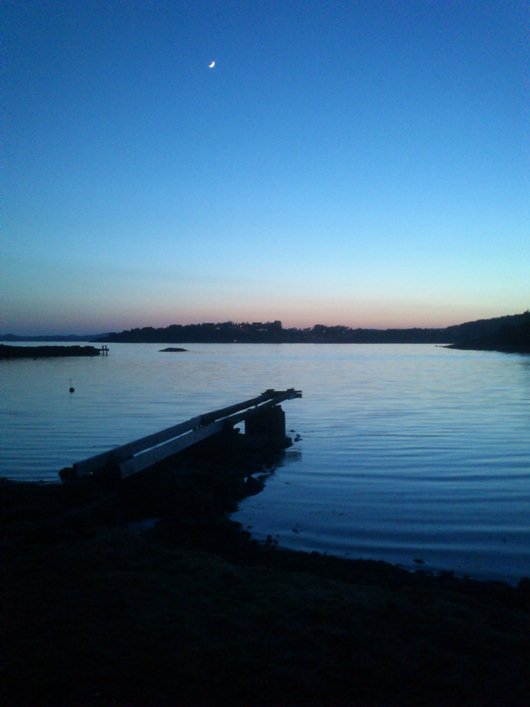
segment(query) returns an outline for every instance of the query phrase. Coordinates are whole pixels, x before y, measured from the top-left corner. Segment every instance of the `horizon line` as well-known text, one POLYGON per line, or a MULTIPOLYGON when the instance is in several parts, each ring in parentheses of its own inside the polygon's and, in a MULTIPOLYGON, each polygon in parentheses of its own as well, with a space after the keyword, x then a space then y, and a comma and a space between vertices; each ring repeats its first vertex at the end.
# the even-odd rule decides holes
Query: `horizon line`
POLYGON ((171 327, 194 327, 208 325, 217 326, 231 324, 236 326, 247 325, 263 325, 280 323, 282 330, 297 330, 301 331, 313 329, 318 326, 329 328, 340 327, 355 331, 396 331, 419 330, 442 330, 474 322, 484 321, 516 316, 530 311, 528 308, 520 313, 501 315, 494 317, 488 317, 451 324, 446 326, 414 326, 392 327, 373 327, 351 326, 344 324, 326 324, 316 323, 312 325, 303 327, 291 326, 284 327, 281 320, 253 321, 237 321, 233 320, 217 321, 207 321, 181 324, 173 323, 163 326, 142 325, 127 328, 79 334, 75 333, 54 333, 40 334, 30 333, 26 334, 0 333, 0 338, 11 337, 75 337, 80 338, 97 337, 137 330, 146 329, 162 330, 171 327))

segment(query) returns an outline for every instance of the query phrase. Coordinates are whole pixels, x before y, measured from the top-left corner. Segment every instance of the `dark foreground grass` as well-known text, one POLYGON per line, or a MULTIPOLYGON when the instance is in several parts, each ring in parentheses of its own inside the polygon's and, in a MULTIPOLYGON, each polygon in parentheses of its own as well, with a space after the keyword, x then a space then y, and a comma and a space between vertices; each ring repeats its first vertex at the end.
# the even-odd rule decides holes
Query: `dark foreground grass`
POLYGON ((244 492, 242 472, 220 475, 218 465, 202 462, 177 471, 167 468, 159 476, 159 497, 141 482, 100 490, 0 482, 2 640, 1 644, 0 697, 4 705, 249 705, 527 705, 530 692, 530 593, 526 581, 518 587, 409 573, 384 563, 347 561, 314 554, 296 553, 254 542, 224 515, 244 492), (146 515, 149 509, 162 519, 154 530, 140 530, 127 521, 146 515))

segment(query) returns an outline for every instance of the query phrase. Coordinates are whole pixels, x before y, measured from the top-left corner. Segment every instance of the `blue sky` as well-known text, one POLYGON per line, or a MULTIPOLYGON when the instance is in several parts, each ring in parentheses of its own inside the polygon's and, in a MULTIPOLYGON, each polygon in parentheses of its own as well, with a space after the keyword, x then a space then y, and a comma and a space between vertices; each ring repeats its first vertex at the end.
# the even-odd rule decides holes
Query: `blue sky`
POLYGON ((530 307, 528 19, 530 6, 524 0, 410 0, 202 2, 204 1, 8 1, 3 2, 2 117, 3 146, 2 173, 3 231, 0 255, 2 268, 0 333, 92 333, 140 326, 207 321, 282 320, 285 326, 306 326, 318 323, 370 327, 442 326, 480 318, 520 312, 530 307))

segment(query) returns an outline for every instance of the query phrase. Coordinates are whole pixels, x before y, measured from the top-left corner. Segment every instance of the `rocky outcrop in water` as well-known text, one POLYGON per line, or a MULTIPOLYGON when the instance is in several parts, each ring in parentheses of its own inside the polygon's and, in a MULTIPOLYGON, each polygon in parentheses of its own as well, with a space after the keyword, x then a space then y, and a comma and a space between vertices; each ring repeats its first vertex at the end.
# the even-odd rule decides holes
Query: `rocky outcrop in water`
POLYGON ((14 346, 1 344, 0 347, 0 359, 9 359, 30 358, 32 359, 50 357, 75 356, 97 356, 101 353, 100 349, 93 346, 38 346, 14 346))

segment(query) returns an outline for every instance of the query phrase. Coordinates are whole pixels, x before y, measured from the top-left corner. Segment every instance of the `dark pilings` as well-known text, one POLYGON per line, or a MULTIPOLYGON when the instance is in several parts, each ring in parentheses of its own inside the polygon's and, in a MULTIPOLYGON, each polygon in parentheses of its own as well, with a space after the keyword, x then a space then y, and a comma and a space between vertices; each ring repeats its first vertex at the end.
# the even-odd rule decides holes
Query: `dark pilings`
POLYGON ((282 408, 278 404, 265 410, 261 413, 251 416, 245 420, 245 435, 262 439, 272 446, 282 448, 291 446, 292 440, 286 436, 285 414, 282 408))

